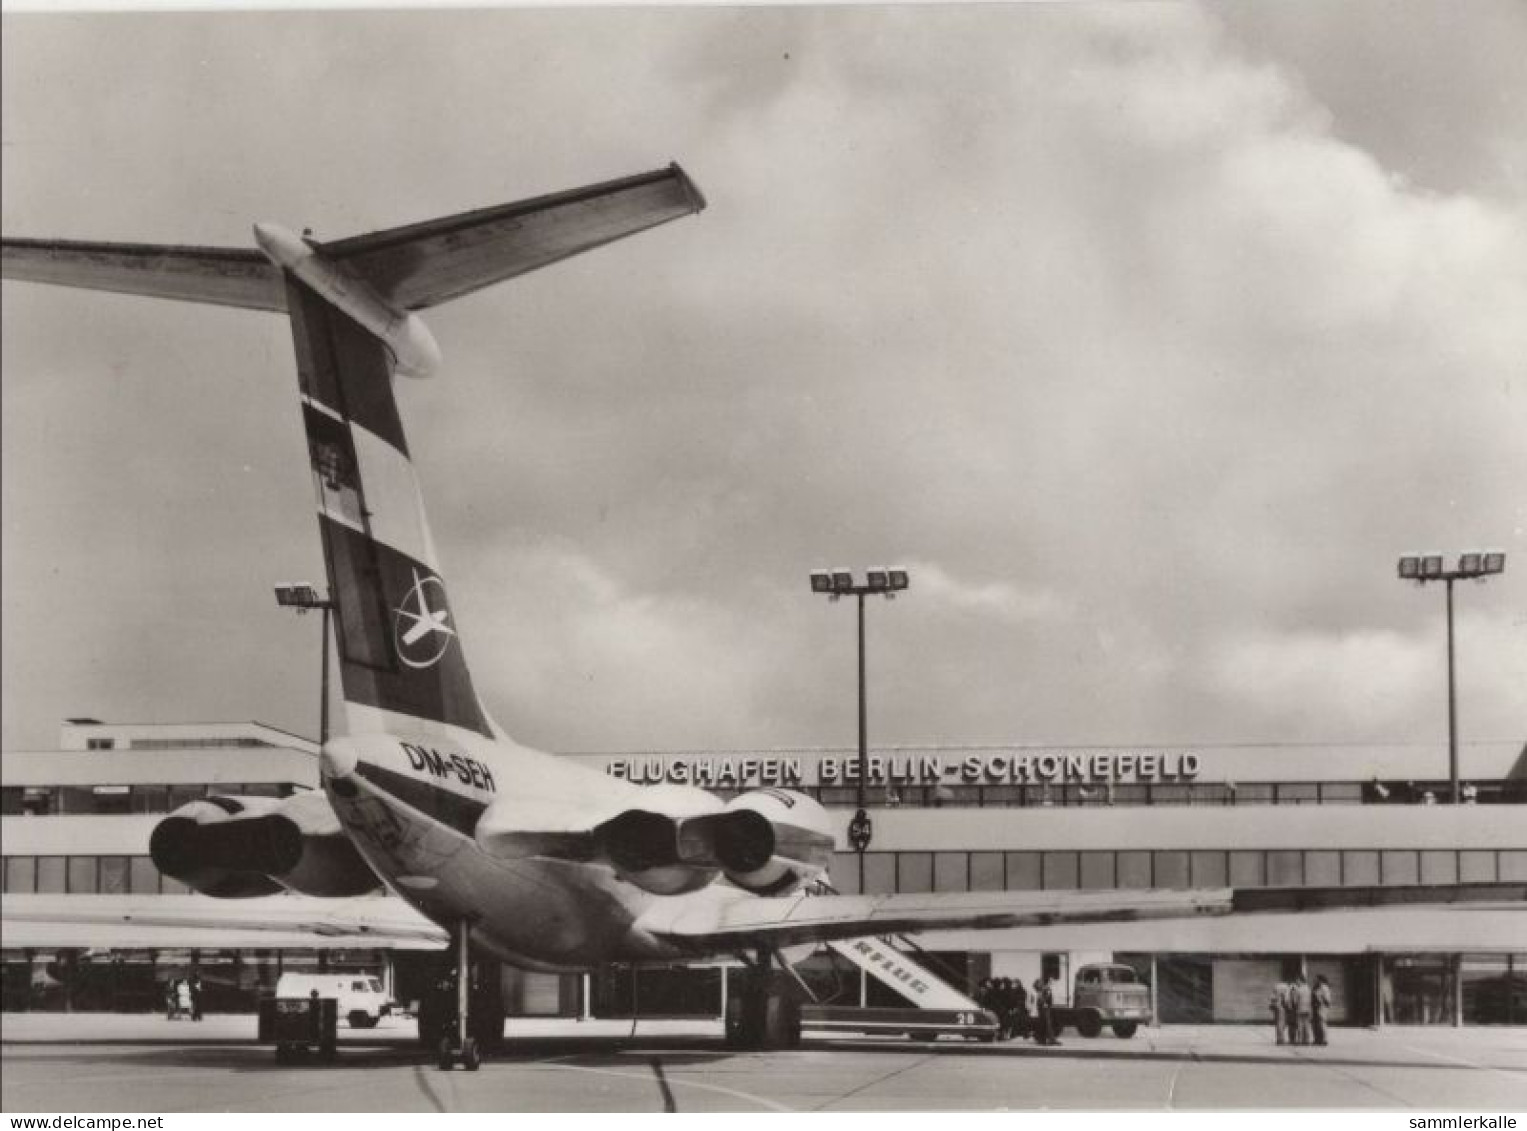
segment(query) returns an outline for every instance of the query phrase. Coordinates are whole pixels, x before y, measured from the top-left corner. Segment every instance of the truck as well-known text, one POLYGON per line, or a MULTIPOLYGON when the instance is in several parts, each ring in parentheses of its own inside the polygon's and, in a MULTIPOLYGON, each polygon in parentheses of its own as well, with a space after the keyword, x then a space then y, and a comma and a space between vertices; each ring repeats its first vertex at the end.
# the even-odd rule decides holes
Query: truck
POLYGON ((378 978, 364 973, 324 974, 283 973, 278 982, 275 996, 279 999, 304 999, 316 992, 320 998, 336 999, 338 1016, 345 1019, 350 1028, 374 1028, 391 1010, 391 1004, 378 978))
POLYGON ((1118 1038, 1132 1038, 1141 1024, 1152 1021, 1151 991, 1131 966, 1113 963, 1083 965, 1077 970, 1071 1002, 1068 1006, 1056 1006, 1053 1011, 1053 1022, 1057 1033, 1068 1026, 1074 1027, 1081 1036, 1091 1039, 1099 1036, 1106 1024, 1118 1038))

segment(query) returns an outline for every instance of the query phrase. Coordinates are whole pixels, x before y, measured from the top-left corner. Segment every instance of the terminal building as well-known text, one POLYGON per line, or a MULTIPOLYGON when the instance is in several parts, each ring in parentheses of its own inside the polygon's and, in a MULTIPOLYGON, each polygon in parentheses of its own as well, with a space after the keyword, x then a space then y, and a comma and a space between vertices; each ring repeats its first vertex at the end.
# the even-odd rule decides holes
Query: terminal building
MULTIPOLYGON (((1515 741, 1463 743, 1459 752, 1464 804, 1451 804, 1444 751, 1428 745, 1272 745, 1070 748, 1017 746, 882 748, 870 751, 863 791, 875 829, 867 852, 847 852, 846 830, 860 791, 858 754, 840 749, 569 754, 567 758, 638 783, 688 783, 728 796, 765 785, 802 790, 842 816, 845 842, 830 871, 831 886, 844 893, 1371 886, 1527 880, 1527 746, 1515 741)), ((249 1010, 286 970, 362 971, 380 976, 397 1001, 419 996, 440 945, 421 935, 367 947, 305 927, 302 908, 333 902, 332 912, 406 924, 413 914, 386 894, 355 901, 320 901, 292 895, 228 902, 191 894, 157 872, 147 854, 150 831, 173 808, 210 793, 282 797, 317 785, 316 744, 258 723, 121 725, 72 718, 54 751, 6 751, 3 761, 3 1009, 154 1010, 169 979, 198 972, 208 1010, 249 1010)), ((1299 971, 1330 979, 1336 1024, 1527 1025, 1527 912, 1483 907, 1448 910, 1401 908, 925 934, 916 940, 945 978, 967 989, 989 975, 1031 982, 1044 970, 1068 984, 1072 970, 1096 961, 1126 961, 1151 985, 1159 1023, 1265 1022, 1271 985, 1299 971)), ((726 990, 721 967, 666 971, 604 970, 590 976, 514 975, 510 1012, 541 1015, 719 1015, 726 990)), ((884 989, 824 951, 801 963, 810 985, 848 1003, 897 1004, 884 989)))

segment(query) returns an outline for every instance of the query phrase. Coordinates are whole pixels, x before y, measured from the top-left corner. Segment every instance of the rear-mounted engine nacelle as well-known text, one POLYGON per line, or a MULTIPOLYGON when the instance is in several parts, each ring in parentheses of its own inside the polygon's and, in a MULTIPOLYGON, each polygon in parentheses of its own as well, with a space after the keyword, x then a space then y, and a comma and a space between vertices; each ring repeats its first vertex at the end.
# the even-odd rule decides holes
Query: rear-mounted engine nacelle
POLYGON ((722 806, 713 796, 696 791, 648 793, 653 809, 630 809, 601 824, 596 831, 602 851, 624 879, 656 894, 671 895, 696 890, 724 874, 731 883, 758 894, 779 895, 805 884, 827 869, 835 843, 826 811, 812 798, 787 790, 767 789, 748 792, 722 806))
POLYGON ((322 793, 301 793, 285 799, 216 796, 188 803, 160 822, 151 834, 150 853, 158 870, 201 893, 222 898, 247 898, 291 890, 314 896, 347 896, 364 894, 378 889, 377 878, 341 830, 322 793))
POLYGON ((712 861, 682 859, 679 849, 677 821, 665 814, 633 808, 600 825, 599 834, 605 853, 621 877, 646 891, 662 895, 676 895, 703 887, 714 880, 719 871, 712 861))
POLYGON ((715 848, 727 879, 738 886, 761 895, 780 895, 797 889, 827 871, 836 842, 826 810, 816 800, 795 791, 770 788, 746 792, 729 802, 718 820, 715 848))

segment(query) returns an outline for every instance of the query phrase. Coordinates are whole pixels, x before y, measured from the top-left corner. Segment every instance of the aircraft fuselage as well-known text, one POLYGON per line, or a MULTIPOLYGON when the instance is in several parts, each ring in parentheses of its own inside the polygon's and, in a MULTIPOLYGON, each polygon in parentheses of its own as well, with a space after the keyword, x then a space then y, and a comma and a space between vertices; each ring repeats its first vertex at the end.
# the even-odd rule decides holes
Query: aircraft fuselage
POLYGON ((587 969, 608 961, 666 961, 684 956, 632 927, 642 911, 660 898, 620 878, 609 862, 566 860, 536 856, 508 859, 487 852, 474 835, 479 820, 504 791, 517 791, 527 808, 635 804, 641 789, 527 749, 508 750, 469 734, 460 742, 377 735, 337 740, 324 750, 324 788, 350 839, 390 889, 447 930, 464 918, 473 923, 473 941, 502 959, 527 968, 567 971, 587 969))

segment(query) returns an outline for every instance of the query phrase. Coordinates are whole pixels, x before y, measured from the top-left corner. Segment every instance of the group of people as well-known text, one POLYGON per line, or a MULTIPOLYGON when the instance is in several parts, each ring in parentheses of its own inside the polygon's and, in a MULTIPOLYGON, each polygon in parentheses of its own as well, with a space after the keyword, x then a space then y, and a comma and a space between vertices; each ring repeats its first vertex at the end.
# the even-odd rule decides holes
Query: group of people
POLYGON ((1326 1046, 1328 1042, 1328 1024, 1332 998, 1329 982, 1324 975, 1317 975, 1312 986, 1301 972, 1291 982, 1280 982, 1274 987, 1269 1003, 1275 1029, 1277 1044, 1326 1046))
POLYGON ((193 1021, 202 1021, 202 983, 198 975, 192 974, 189 978, 171 979, 165 983, 165 999, 167 1019, 172 1020, 186 1015, 193 1021))
POLYGON ((1053 1019, 1054 996, 1053 979, 1042 976, 1034 982, 1033 1010, 1031 1014, 1029 995, 1020 981, 1005 977, 982 979, 976 994, 976 1003, 998 1017, 1000 1039, 1010 1040, 1016 1037, 1032 1037, 1037 1045, 1058 1046, 1053 1019))

